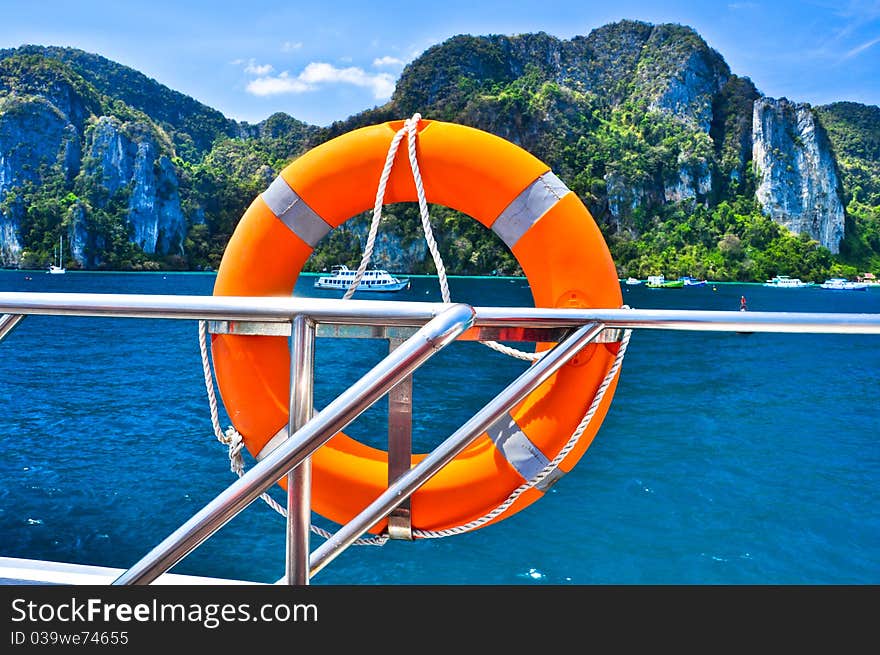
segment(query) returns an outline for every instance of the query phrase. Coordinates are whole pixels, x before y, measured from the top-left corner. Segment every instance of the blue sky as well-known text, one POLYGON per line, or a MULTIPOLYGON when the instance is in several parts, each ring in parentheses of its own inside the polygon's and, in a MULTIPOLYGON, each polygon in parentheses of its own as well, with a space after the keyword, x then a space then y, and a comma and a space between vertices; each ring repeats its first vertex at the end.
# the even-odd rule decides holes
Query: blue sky
POLYGON ((845 99, 880 106, 880 0, 717 0, 701 2, 632 0, 549 0, 526 2, 486 0, 440 0, 436 3, 387 1, 377 4, 345 0, 268 2, 188 1, 0 0, 0 48, 30 44, 71 46, 99 54, 136 69, 171 88, 191 96, 234 119, 257 122, 280 110, 312 124, 324 125, 386 102, 404 65, 427 48, 457 34, 517 34, 542 31, 566 40, 621 18, 692 26, 726 60, 735 74, 751 78, 763 94, 817 105, 845 99))

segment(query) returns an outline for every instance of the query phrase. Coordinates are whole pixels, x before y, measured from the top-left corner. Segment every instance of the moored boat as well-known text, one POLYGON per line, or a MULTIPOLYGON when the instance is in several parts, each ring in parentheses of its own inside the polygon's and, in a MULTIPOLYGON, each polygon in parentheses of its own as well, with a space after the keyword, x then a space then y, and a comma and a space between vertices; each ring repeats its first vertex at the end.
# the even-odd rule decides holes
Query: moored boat
POLYGON ((810 283, 806 283, 798 278, 792 278, 786 275, 777 275, 764 283, 763 286, 767 287, 784 288, 804 288, 813 285, 810 283))
POLYGON ((666 280, 664 275, 660 275, 648 276, 646 285, 650 288, 684 288, 684 283, 681 279, 677 280, 666 280))
POLYGON ((682 276, 678 279, 683 282, 683 286, 704 286, 707 284, 707 280, 698 280, 690 276, 682 276))
MULTIPOLYGON (((365 271, 357 287, 357 291, 384 292, 394 292, 410 288, 410 278, 398 278, 381 269, 371 269, 365 271)), ((348 290, 355 278, 357 272, 344 265, 334 265, 331 269, 330 275, 322 276, 315 281, 314 287, 320 289, 348 290)))
POLYGON ((63 235, 59 239, 59 245, 55 259, 57 263, 53 262, 49 267, 47 271, 50 274, 66 274, 66 269, 63 264, 63 235))
POLYGON ((820 285, 820 288, 832 290, 866 290, 869 284, 850 281, 845 278, 837 277, 833 278, 830 278, 820 285))

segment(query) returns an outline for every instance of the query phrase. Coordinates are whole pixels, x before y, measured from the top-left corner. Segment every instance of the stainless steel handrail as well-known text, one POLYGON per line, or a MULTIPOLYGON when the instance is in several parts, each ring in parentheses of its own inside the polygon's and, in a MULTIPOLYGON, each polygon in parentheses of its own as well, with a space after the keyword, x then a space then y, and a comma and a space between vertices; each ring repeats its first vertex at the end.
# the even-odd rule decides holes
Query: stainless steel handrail
POLYGON ((263 459, 171 534, 144 557, 114 581, 113 585, 148 584, 171 567, 224 525, 274 484, 383 396, 397 383, 415 370, 431 356, 450 343, 473 323, 474 311, 469 305, 455 304, 429 322, 413 336, 392 352, 263 459))
MULTIPOLYGON (((252 297, 0 292, 0 313, 212 320, 290 322, 292 316, 304 315, 319 323, 334 323, 355 325, 420 326, 450 306, 443 303, 348 300, 283 297, 252 297)), ((849 333, 880 334, 880 314, 787 312, 611 309, 571 309, 476 306, 474 327, 576 328, 586 323, 599 322, 610 328, 635 328, 702 331, 742 331, 796 333, 849 333)))
POLYGON ((121 294, 0 292, 0 313, 56 315, 107 316, 126 318, 215 319, 234 321, 269 321, 289 323, 292 316, 303 315, 318 321, 372 325, 420 325, 431 319, 450 305, 441 303, 347 300, 313 298, 121 294))
POLYGON ((19 324, 24 317, 24 314, 2 314, 0 317, 0 341, 1 341, 12 332, 15 327, 19 324))
POLYGON ((851 333, 880 334, 880 315, 867 313, 838 313, 731 311, 704 310, 570 309, 475 307, 477 315, 475 325, 482 327, 518 326, 539 327, 574 327, 589 321, 601 322, 608 327, 624 329, 638 328, 695 331, 743 331, 793 333, 851 333))

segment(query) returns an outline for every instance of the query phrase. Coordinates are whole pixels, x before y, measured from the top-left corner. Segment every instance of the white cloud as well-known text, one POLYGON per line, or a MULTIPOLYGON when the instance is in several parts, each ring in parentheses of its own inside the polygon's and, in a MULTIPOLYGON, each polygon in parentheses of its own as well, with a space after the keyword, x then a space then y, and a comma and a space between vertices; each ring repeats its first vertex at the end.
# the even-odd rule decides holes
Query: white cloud
POLYGON ((282 44, 281 50, 284 52, 289 52, 297 50, 303 47, 303 42, 293 42, 287 41, 282 44))
POLYGON ((274 76, 264 74, 247 84, 247 91, 255 95, 264 96, 288 93, 301 93, 316 90, 320 85, 337 84, 346 84, 369 89, 376 99, 388 99, 394 91, 394 79, 389 73, 369 73, 358 67, 337 68, 331 64, 322 62, 311 62, 296 77, 292 76, 286 71, 274 76))
POLYGON ((244 69, 245 72, 253 75, 262 76, 268 75, 270 73, 274 70, 271 64, 260 65, 256 63, 254 59, 250 59, 244 69))
POLYGON ((383 57, 374 59, 373 66, 377 67, 388 66, 402 66, 406 63, 404 61, 398 58, 390 56, 383 56, 383 57))
POLYGON ((286 71, 278 75, 273 77, 266 76, 255 79, 248 83, 246 87, 247 91, 252 94, 258 96, 268 96, 289 93, 303 93, 314 89, 310 86, 297 78, 291 78, 286 71))

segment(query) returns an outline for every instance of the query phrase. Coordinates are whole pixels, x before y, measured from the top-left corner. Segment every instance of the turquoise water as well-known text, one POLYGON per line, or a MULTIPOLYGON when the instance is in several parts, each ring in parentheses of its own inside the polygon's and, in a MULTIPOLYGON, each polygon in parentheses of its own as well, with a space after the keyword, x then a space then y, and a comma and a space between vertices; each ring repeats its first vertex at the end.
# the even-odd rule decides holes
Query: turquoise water
MULTIPOLYGON (((717 334, 643 330, 633 334, 611 409, 594 443, 576 467, 535 504, 501 523, 457 537, 348 549, 312 580, 317 584, 880 584, 880 335, 717 334)), ((212 435, 194 321, 33 316, 25 320, 0 346, 0 446, 0 551, 2 555, 124 567, 130 566, 233 481, 224 449, 212 435)), ((455 344, 432 359, 417 375, 414 401, 416 450, 424 451, 452 433, 525 366, 477 344, 455 344)), ((719 285, 681 290, 622 286, 625 302, 633 307, 737 310, 744 293, 752 310, 880 313, 880 287, 861 292, 768 289, 757 285, 719 285)), ((175 572, 273 582, 284 573, 284 520, 272 510, 258 501, 175 567, 175 572)), ((71 272, 59 277, 40 272, 0 271, 0 291, 211 294, 212 274, 124 274, 71 272)), ((384 342, 320 339, 317 351, 316 405, 321 406, 383 356, 384 342)), ((524 279, 455 278, 449 281, 453 298, 479 305, 532 304, 524 279)), ((369 442, 385 431, 383 403, 359 418, 347 432, 369 442)), ((439 301, 436 279, 415 277, 412 289, 395 298, 439 301)), ((312 278, 303 276, 295 294, 335 296, 310 289, 312 278)))

